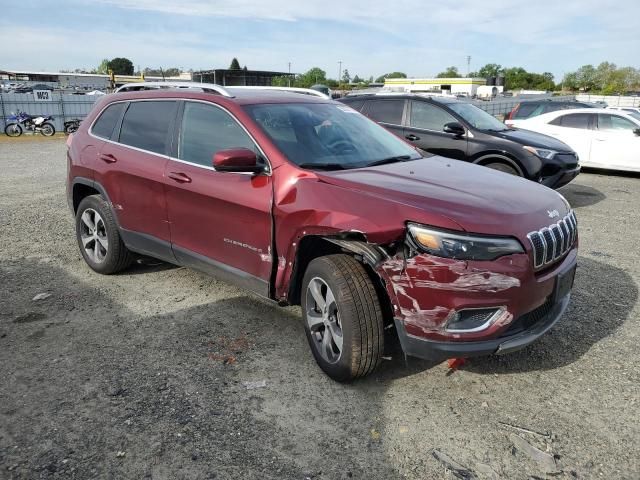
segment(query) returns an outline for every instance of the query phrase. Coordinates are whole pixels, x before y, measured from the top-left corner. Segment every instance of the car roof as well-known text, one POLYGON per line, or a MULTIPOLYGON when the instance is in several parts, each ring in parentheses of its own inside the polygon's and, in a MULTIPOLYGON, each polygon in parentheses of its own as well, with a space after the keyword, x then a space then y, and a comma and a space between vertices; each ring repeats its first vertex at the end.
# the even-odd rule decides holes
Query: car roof
POLYGON ((626 118, 634 120, 634 124, 639 121, 627 112, 605 108, 577 108, 575 109, 564 109, 542 114, 528 119, 521 120, 521 122, 540 122, 545 123, 545 120, 557 118, 557 117, 569 114, 578 114, 582 113, 587 114, 605 114, 622 116, 626 118))
POLYGON ((336 103, 331 100, 298 92, 275 90, 242 88, 224 87, 233 96, 227 96, 213 92, 206 92, 188 88, 168 88, 121 92, 107 95, 110 101, 161 98, 191 99, 223 104, 233 103, 243 105, 273 103, 336 103))
POLYGON ((445 104, 456 103, 470 103, 465 101, 462 101, 454 97, 443 96, 440 94, 430 94, 426 92, 422 93, 400 92, 390 92, 386 93, 371 93, 344 97, 339 100, 349 102, 362 100, 383 99, 395 99, 399 98, 404 99, 411 99, 428 101, 429 100, 436 102, 445 104))

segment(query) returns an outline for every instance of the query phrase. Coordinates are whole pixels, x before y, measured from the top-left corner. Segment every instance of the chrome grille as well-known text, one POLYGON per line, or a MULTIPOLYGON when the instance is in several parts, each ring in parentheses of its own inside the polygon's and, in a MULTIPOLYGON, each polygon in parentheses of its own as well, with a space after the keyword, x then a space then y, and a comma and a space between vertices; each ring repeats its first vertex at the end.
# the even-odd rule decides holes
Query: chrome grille
POLYGON ((569 251, 574 244, 577 237, 577 221, 574 212, 572 211, 567 215, 556 223, 537 231, 532 232, 527 235, 532 247, 533 252, 534 268, 540 268, 557 260, 569 251))

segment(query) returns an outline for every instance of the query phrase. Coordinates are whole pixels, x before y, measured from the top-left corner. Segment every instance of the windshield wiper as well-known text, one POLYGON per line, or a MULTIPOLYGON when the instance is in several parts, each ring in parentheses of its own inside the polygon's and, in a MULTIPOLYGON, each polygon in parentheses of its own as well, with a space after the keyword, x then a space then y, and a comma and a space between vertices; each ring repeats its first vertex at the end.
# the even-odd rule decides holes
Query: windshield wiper
POLYGON ((410 155, 397 155, 399 156, 394 156, 386 158, 367 164, 362 167, 363 168, 382 165, 387 164, 401 162, 413 159, 410 155))
POLYGON ((504 128, 502 129, 486 129, 486 131, 493 132, 501 132, 514 130, 510 128, 504 128))
POLYGON ((342 170, 346 168, 344 165, 337 163, 301 163, 303 164, 298 164, 298 168, 299 167, 307 169, 326 170, 342 170))

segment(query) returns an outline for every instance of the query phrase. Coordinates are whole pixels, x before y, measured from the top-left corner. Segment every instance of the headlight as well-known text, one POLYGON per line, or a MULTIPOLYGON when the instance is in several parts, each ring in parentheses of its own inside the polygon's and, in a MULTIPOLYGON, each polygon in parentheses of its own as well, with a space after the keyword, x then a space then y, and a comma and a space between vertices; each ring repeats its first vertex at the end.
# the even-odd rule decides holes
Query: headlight
POLYGON ((541 158, 548 159, 550 159, 554 157, 558 152, 553 150, 528 146, 524 146, 523 148, 533 154, 541 158))
POLYGON ((411 238, 419 249, 436 256, 455 259, 470 260, 492 260, 502 256, 517 253, 524 253, 524 249, 518 240, 513 238, 470 235, 454 233, 430 228, 414 224, 409 224, 408 228, 411 238))

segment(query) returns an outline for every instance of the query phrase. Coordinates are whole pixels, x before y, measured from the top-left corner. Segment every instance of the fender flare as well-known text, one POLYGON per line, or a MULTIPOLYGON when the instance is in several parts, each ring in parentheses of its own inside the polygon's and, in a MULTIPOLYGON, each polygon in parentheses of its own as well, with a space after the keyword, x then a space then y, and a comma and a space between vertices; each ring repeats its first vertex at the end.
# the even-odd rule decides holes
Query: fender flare
POLYGON ((518 164, 518 163, 511 158, 503 154, 499 153, 486 153, 477 158, 471 162, 475 164, 479 164, 486 159, 495 158, 508 164, 514 168, 518 172, 519 176, 526 178, 525 174, 522 168, 518 164))

